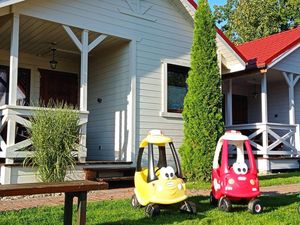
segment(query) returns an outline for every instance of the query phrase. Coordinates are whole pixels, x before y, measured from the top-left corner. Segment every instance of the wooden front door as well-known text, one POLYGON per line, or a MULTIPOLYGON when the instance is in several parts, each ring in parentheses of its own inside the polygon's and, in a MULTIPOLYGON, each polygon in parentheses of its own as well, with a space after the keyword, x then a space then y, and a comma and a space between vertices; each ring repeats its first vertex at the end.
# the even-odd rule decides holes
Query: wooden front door
POLYGON ((77 74, 47 70, 40 69, 41 76, 40 83, 40 99, 47 105, 50 99, 56 101, 63 102, 68 104, 72 104, 74 106, 78 106, 79 85, 78 76, 77 74))
POLYGON ((232 104, 233 124, 247 124, 248 122, 248 101, 247 96, 237 95, 233 95, 232 104))

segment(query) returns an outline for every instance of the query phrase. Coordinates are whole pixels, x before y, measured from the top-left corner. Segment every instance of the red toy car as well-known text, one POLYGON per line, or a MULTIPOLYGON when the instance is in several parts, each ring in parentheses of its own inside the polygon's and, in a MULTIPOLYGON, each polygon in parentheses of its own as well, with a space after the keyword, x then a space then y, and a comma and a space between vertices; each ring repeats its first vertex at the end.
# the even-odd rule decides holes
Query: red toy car
POLYGON ((256 164, 250 143, 248 137, 243 135, 237 131, 227 131, 219 140, 217 145, 213 163, 212 180, 212 190, 210 196, 210 203, 215 206, 218 206, 223 211, 229 212, 232 208, 232 202, 242 203, 243 202, 248 202, 248 208, 250 212, 254 214, 261 213, 263 209, 262 205, 257 197, 260 195, 256 164), (230 148, 236 149, 236 160, 230 167, 228 156, 230 148), (245 162, 245 152, 248 155, 248 164, 245 162), (245 146, 246 152, 243 151, 245 146))

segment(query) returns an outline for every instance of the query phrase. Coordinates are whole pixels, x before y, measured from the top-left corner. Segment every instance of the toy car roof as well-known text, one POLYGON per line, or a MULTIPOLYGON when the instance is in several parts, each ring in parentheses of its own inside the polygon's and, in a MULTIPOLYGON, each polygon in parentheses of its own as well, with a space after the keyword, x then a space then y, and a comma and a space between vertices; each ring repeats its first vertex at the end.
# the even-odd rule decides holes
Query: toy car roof
POLYGON ((249 140, 249 138, 241 133, 241 132, 234 130, 229 130, 231 131, 226 131, 224 135, 219 139, 221 140, 236 141, 244 141, 249 140))
POLYGON ((172 141, 172 139, 168 137, 164 136, 160 130, 151 130, 146 138, 143 139, 140 144, 140 148, 143 148, 147 146, 148 144, 149 143, 154 144, 159 146, 164 145, 167 143, 173 142, 172 141))

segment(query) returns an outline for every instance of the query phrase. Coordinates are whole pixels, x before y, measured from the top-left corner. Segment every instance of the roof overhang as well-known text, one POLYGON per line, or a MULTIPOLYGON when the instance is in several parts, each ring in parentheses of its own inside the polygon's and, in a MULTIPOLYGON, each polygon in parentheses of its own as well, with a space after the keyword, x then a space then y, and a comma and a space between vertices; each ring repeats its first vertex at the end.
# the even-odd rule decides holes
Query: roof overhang
POLYGON ((269 63, 266 67, 269 69, 276 65, 277 64, 282 60, 291 54, 298 49, 299 49, 300 45, 300 43, 298 43, 298 44, 288 50, 287 50, 278 56, 269 63))
POLYGON ((1 8, 15 4, 25 1, 26 0, 0 0, 0 8, 1 8))
POLYGON ((240 71, 244 71, 247 67, 248 63, 244 56, 240 53, 236 47, 225 35, 220 29, 216 28, 217 33, 216 38, 224 45, 228 52, 229 51, 232 55, 232 56, 236 58, 239 63, 236 67, 233 72, 240 71))

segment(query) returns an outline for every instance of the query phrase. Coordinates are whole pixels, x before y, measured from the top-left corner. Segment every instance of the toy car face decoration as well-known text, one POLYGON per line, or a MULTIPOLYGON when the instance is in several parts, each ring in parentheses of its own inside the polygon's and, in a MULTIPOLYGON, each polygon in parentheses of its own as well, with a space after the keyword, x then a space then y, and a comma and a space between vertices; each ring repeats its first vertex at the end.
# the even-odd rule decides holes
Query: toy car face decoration
POLYGON ((248 167, 246 163, 244 162, 235 162, 233 165, 233 170, 235 174, 239 175, 243 175, 247 174, 248 170, 248 167))
POLYGON ((160 171, 160 175, 161 179, 163 179, 167 180, 176 178, 175 172, 173 168, 170 166, 166 167, 162 167, 160 171))

